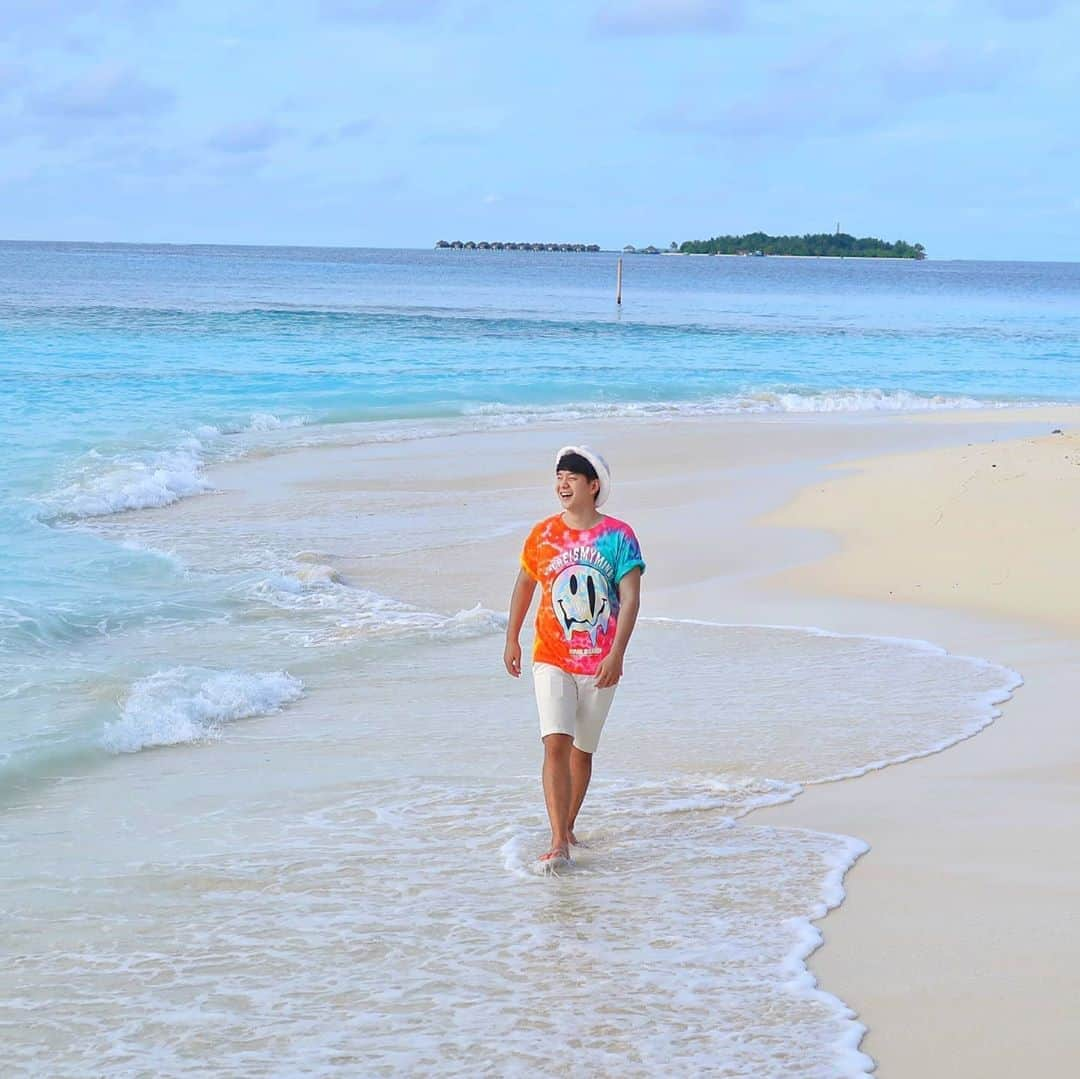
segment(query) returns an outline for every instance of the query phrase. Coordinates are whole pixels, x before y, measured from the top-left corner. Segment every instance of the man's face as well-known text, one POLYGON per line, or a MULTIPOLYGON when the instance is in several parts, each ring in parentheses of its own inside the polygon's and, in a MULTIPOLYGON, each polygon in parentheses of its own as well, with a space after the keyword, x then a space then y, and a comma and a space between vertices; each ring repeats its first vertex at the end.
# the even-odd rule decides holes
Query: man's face
POLYGON ((589 479, 579 473, 564 470, 556 473, 555 492, 564 511, 584 514, 595 508, 595 497, 599 489, 599 481, 589 479))

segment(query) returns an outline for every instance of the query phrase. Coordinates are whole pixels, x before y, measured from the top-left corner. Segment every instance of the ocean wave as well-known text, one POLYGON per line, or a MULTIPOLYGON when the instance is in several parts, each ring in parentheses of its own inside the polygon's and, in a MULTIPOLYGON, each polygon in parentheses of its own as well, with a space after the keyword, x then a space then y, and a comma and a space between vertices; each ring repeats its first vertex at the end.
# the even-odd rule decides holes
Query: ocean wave
POLYGON ((809 393, 764 391, 738 397, 736 411, 753 412, 825 413, 931 411, 955 409, 972 409, 1007 406, 1009 402, 981 400, 965 396, 923 395, 904 390, 856 389, 839 389, 831 391, 809 393))
POLYGON ((303 683, 285 672, 250 673, 234 670, 220 671, 202 668, 176 667, 153 674, 135 683, 123 706, 121 718, 106 725, 102 740, 103 747, 114 753, 133 753, 149 747, 203 742, 219 738, 223 724, 236 720, 275 713, 302 695, 303 683))
POLYGON ((76 521, 165 506, 215 490, 205 471, 214 464, 242 458, 263 446, 280 448, 283 442, 296 447, 343 443, 352 445, 408 442, 468 432, 598 419, 665 420, 731 415, 918 413, 922 412, 1045 405, 1049 402, 1023 402, 945 395, 924 395, 905 390, 842 388, 824 391, 758 390, 684 401, 567 402, 556 405, 496 402, 442 405, 424 420, 412 414, 400 417, 316 419, 306 415, 282 417, 270 412, 252 412, 242 424, 216 426, 204 424, 171 448, 151 448, 108 454, 92 449, 71 466, 72 480, 36 500, 41 518, 47 522, 76 521))
POLYGON ((218 425, 205 424, 196 429, 196 434, 202 438, 213 438, 221 436, 265 433, 298 428, 311 424, 313 420, 310 416, 304 415, 287 416, 283 417, 271 412, 252 412, 247 419, 218 425))
POLYGON ((665 784, 650 792, 648 784, 638 784, 643 793, 652 793, 653 797, 641 812, 646 815, 664 815, 720 809, 726 812, 732 822, 760 807, 778 804, 792 800, 803 790, 799 784, 765 778, 730 776, 685 777, 680 784, 680 793, 673 793, 673 784, 665 784))
POLYGON ((272 413, 254 413, 244 431, 260 433, 297 428, 310 424, 311 420, 308 416, 298 416, 282 418, 272 413))
POLYGON ((687 401, 576 402, 554 405, 528 405, 488 403, 465 406, 464 416, 485 418, 497 425, 516 425, 545 420, 569 420, 595 418, 672 418, 716 415, 782 413, 831 413, 912 412, 1011 407, 1021 402, 936 394, 924 395, 905 390, 840 388, 824 391, 767 390, 751 391, 687 401))
POLYGON ((95 450, 88 453, 81 463, 79 478, 42 499, 46 519, 63 520, 95 518, 133 510, 165 506, 184 498, 210 491, 212 487, 204 474, 206 459, 205 445, 192 436, 180 448, 137 455, 123 454, 106 458, 95 450))
MULTIPOLYGON (((165 981, 167 1006, 201 1038, 211 1037, 228 1071, 296 1072, 312 1059, 348 1058, 364 1073, 398 1073, 406 1056, 410 1074, 464 1073, 480 1045, 495 1074, 517 1076, 541 1069, 564 1031, 589 1028, 570 1048, 581 1075, 723 1074, 748 1079, 769 1075, 865 1076, 874 1062, 856 1048, 865 1030, 844 1003, 818 988, 804 961, 822 939, 811 923, 842 898, 843 873, 867 847, 856 840, 798 829, 720 828, 715 814, 693 814, 677 821, 641 816, 637 799, 594 799, 587 844, 560 878, 528 871, 544 839, 534 779, 469 781, 412 774, 310 792, 271 828, 243 826, 272 816, 281 799, 271 788, 221 842, 221 812, 195 818, 159 859, 134 862, 124 845, 85 862, 56 859, 49 910, 17 908, 14 929, 26 936, 51 916, 72 925, 73 947, 40 950, 8 980, 12 1007, 31 1017, 64 986, 64 1005, 96 1018, 61 1057, 31 1023, 9 1042, 16 1067, 29 1072, 86 1071, 109 1053, 141 1060, 153 1051, 158 1073, 184 1073, 183 1053, 155 1049, 165 981), (234 997, 204 992, 206 921, 219 925, 216 953, 234 997), (232 1006, 236 993, 264 1003, 274 1022, 271 1038, 232 1006), (360 1000, 375 1019, 363 1030, 335 1022, 334 1001, 360 1000), (621 1016, 650 1015, 627 1055, 624 1022, 610 1022, 613 999, 621 1016), (550 978, 551 963, 573 963, 583 976, 568 985, 550 978), (426 1006, 409 1020, 407 1045, 400 1032, 401 1005, 419 996, 426 1006), (452 881, 456 934, 445 934, 446 881, 452 881), (589 907, 568 935, 560 911, 589 907), (86 891, 92 885, 105 904, 86 913, 86 891), (358 938, 356 926, 379 925, 378 939, 358 938), (116 919, 112 897, 123 897, 130 918, 116 919), (524 1007, 533 1007, 538 1023, 514 1022, 524 1007), (109 993, 111 984, 126 975, 130 991, 109 993)), ((58 840, 31 836, 51 853, 58 840)))
POLYGON ((331 566, 317 562, 299 565, 290 572, 263 579, 251 588, 254 597, 279 609, 297 612, 321 618, 322 623, 307 631, 309 643, 320 644, 360 637, 371 640, 393 640, 415 638, 438 640, 461 640, 503 632, 507 616, 478 605, 447 614, 429 611, 367 589, 352 586, 331 566))
MULTIPOLYGON (((180 847, 151 868, 118 854, 108 894, 127 895, 133 871, 159 874, 154 902, 168 933, 169 976, 178 987, 175 1008, 198 1017, 198 1034, 214 1037, 228 1063, 271 1070, 332 1052, 358 1060, 368 1071, 393 1070, 403 1046, 392 1021, 343 1041, 339 1023, 310 1024, 350 992, 384 1018, 398 1016, 401 1002, 421 995, 429 1004, 409 1030, 412 1070, 438 1072, 440 1060, 464 1060, 482 1042, 496 1070, 514 1075, 520 1061, 542 1060, 553 1036, 584 1020, 599 1032, 573 1048, 583 1071, 604 1075, 614 1059, 627 1075, 698 1074, 722 1065, 729 1075, 864 1076, 874 1064, 858 1047, 866 1029, 847 1005, 818 985, 806 962, 823 938, 813 923, 844 899, 844 874, 868 846, 859 839, 764 823, 746 811, 794 796, 805 782, 838 774, 811 753, 830 727, 845 761, 884 760, 882 733, 917 705, 929 724, 896 741, 913 748, 937 745, 940 720, 957 730, 989 718, 989 704, 1013 678, 988 661, 954 657, 928 642, 837 634, 806 627, 721 626, 696 620, 643 619, 640 675, 591 796, 574 864, 557 878, 532 872, 548 837, 542 804, 520 761, 533 732, 515 734, 504 710, 473 700, 475 742, 490 745, 483 723, 508 746, 485 773, 476 771, 468 744, 432 736, 426 750, 446 775, 430 776, 423 765, 401 769, 380 736, 367 740, 372 756, 344 793, 331 777, 272 829, 255 829, 245 842, 206 846, 222 826, 212 814, 199 823, 189 858, 180 847), (197 1000, 208 915, 225 927, 221 950, 238 992, 279 1005, 274 1020, 288 1045, 251 1049, 251 1031, 226 1000, 197 1000), (618 1026, 607 1025, 595 1001, 614 992, 626 1014, 650 1014, 650 1027, 628 1064, 618 1026), (361 964, 350 962, 340 934, 376 922, 393 937, 394 949, 372 947, 361 964), (791 776, 767 779, 766 761, 751 757, 777 719, 793 720, 776 744, 791 776), (719 662, 687 666, 674 707, 663 673, 698 647, 719 662), (550 910, 584 898, 591 914, 569 940, 550 910), (452 880, 460 938, 433 948, 445 919, 445 880, 452 880), (581 992, 550 983, 551 956, 582 968, 581 992), (547 1026, 513 1024, 521 1000, 537 1002, 547 1026), (654 752, 665 745, 696 770, 683 775, 654 752), (936 662, 945 678, 915 683, 909 675, 936 662), (749 680, 754 689, 748 706, 736 691, 749 680), (189 909, 193 888, 200 894, 198 918, 189 909), (710 759, 731 772, 710 773, 710 759)), ((20 974, 17 1003, 27 1013, 59 985, 89 986, 81 1010, 106 1017, 77 1044, 79 1067, 103 1057, 118 1029, 127 1032, 124 1052, 156 1041, 141 1023, 161 985, 140 982, 117 1003, 86 970, 121 977, 135 960, 160 975, 160 955, 137 953, 142 922, 132 919, 129 933, 100 934, 86 919, 83 947, 47 953, 20 974)), ((408 652, 380 671, 365 700, 379 730, 397 730, 402 716, 376 703, 400 702, 416 671, 408 652)), ((293 597, 348 588, 328 555, 306 551, 278 590, 293 597)), ((443 698, 424 690, 406 708, 417 746, 447 725, 443 698)), ((84 909, 86 880, 58 858, 56 898, 65 917, 84 909)), ((13 1043, 17 1061, 41 1072, 52 1063, 30 1035, 13 1043)), ((271 813, 281 792, 267 788, 247 820, 271 813)), ((286 742, 275 751, 282 776, 294 747, 286 742)), ((111 869, 91 859, 88 871, 98 880, 111 869)), ((337 740, 320 734, 332 757, 337 740)))
POLYGON ((214 489, 204 472, 211 463, 243 456, 252 448, 243 435, 262 435, 304 427, 312 421, 306 416, 281 417, 269 412, 255 412, 242 424, 218 426, 203 423, 175 447, 106 455, 95 449, 88 451, 76 465, 77 478, 40 500, 47 520, 72 520, 96 518, 135 510, 168 506, 185 498, 210 492, 214 489))

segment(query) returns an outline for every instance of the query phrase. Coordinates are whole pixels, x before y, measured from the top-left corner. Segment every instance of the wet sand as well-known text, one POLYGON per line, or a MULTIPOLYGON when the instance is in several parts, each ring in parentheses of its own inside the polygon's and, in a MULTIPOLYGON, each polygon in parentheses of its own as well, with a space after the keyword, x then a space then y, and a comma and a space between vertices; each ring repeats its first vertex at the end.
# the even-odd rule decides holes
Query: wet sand
POLYGON ((987 420, 993 441, 965 441, 951 448, 868 460, 844 476, 813 484, 767 521, 771 527, 824 529, 837 546, 827 557, 773 576, 764 587, 778 600, 800 597, 798 606, 867 630, 926 637, 952 650, 984 655, 1020 671, 1026 681, 995 724, 969 741, 931 757, 839 784, 813 788, 791 806, 761 812, 759 820, 857 834, 873 848, 847 877, 848 900, 824 922, 826 943, 810 964, 823 983, 853 1006, 870 1029, 862 1048, 878 1059, 882 1076, 1007 1076, 1057 1073, 1080 1054, 1080 1029, 1074 1009, 1080 975, 1080 862, 1071 854, 1080 825, 1080 739, 1076 735, 1075 704, 1080 687, 1080 584, 1075 565, 1080 543, 1080 426, 1075 411, 1048 412, 1040 436, 1010 439, 996 416, 987 420))
POLYGON ((296 516, 298 547, 318 540, 321 558, 348 579, 431 609, 505 608, 522 536, 544 506, 554 448, 580 438, 601 447, 615 468, 615 494, 606 510, 633 523, 648 558, 643 615, 743 623, 811 625, 841 632, 913 637, 1012 667, 1027 679, 995 725, 941 754, 853 780, 812 788, 790 806, 758 811, 750 820, 858 836, 873 846, 847 877, 847 902, 822 922, 826 942, 810 963, 823 987, 850 1004, 870 1029, 864 1045, 886 1076, 1012 1076, 1022 1069, 1048 1073, 1080 1048, 1080 1028, 1071 1015, 1080 960, 1080 867, 1068 853, 1080 823, 1080 751, 1071 716, 1080 680, 1080 605, 1072 562, 1077 547, 1080 410, 1047 409, 903 416, 724 417, 663 423, 616 421, 451 435, 413 442, 308 448, 221 467, 211 477, 232 499, 193 499, 162 512, 206 519, 218 530, 227 504, 246 522, 296 516), (442 538, 436 558, 419 565, 406 540, 425 523, 425 508, 457 501, 476 526, 442 538), (379 519, 381 499, 409 492, 410 511, 400 521, 379 519), (369 519, 405 538, 400 551, 375 544, 369 519))

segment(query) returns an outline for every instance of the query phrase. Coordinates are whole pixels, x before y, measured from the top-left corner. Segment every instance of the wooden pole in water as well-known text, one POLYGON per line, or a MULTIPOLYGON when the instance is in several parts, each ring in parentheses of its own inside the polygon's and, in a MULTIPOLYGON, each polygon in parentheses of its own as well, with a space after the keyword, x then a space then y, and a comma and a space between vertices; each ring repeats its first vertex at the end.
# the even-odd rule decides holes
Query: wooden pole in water
POLYGON ((623 262, 622 257, 619 257, 617 264, 617 276, 616 299, 617 305, 621 306, 622 300, 622 284, 623 262))

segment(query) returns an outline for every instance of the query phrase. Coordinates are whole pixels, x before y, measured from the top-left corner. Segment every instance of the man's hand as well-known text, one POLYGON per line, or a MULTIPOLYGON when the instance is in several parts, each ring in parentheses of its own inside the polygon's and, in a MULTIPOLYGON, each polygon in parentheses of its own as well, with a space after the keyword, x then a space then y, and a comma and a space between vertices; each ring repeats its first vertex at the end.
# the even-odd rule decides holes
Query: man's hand
POLYGON ((512 592, 506 634, 506 642, 504 650, 504 665, 508 674, 515 678, 521 677, 521 649, 518 638, 535 590, 537 583, 522 567, 519 572, 512 592))
POLYGON ((516 640, 512 640, 508 639, 505 646, 504 653, 504 664, 507 671, 511 676, 516 678, 520 676, 521 672, 521 659, 522 653, 520 643, 516 640))
POLYGON ((622 655, 613 651, 608 654, 601 663, 597 671, 597 675, 595 684, 597 688, 607 688, 617 685, 621 678, 623 671, 623 659, 622 655))

